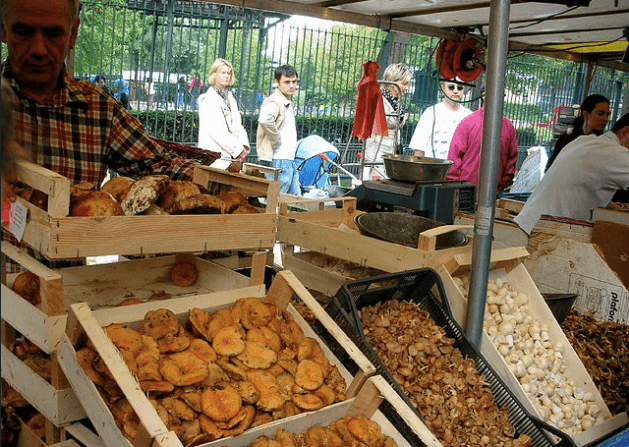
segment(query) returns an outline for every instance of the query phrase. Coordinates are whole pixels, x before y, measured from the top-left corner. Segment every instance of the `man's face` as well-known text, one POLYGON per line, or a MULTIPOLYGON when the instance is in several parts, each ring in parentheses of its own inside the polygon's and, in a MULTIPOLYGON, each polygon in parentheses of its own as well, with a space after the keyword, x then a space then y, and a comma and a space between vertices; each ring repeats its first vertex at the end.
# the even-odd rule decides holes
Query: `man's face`
POLYGON ((444 84, 443 92, 446 96, 451 99, 458 102, 463 99, 464 91, 464 86, 452 82, 448 82, 444 84))
POLYGON ((281 93, 288 98, 291 98, 294 94, 297 88, 298 84, 298 78, 295 76, 291 77, 287 77, 282 74, 280 78, 277 82, 277 87, 281 93))
POLYGON ((60 73, 62 69, 67 51, 74 46, 76 40, 79 21, 77 17, 72 16, 69 0, 7 0, 7 8, 2 17, 1 36, 2 42, 6 42, 8 49, 8 60, 20 84, 33 90, 46 91, 55 87, 60 73))

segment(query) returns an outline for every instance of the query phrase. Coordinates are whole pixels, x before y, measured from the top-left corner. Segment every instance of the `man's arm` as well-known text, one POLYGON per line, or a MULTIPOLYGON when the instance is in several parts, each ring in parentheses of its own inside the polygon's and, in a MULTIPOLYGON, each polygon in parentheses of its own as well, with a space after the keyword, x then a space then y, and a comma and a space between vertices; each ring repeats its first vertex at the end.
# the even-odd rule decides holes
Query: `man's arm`
POLYGON ((150 139, 141 123, 120 106, 114 114, 109 143, 111 149, 108 164, 109 168, 123 175, 135 178, 139 176, 153 174, 167 174, 174 180, 191 180, 194 172, 194 167, 200 165, 195 161, 172 155, 154 141, 150 139))
POLYGON ((467 148, 467 131, 464 129, 465 125, 461 123, 456 127, 450 146, 447 158, 453 162, 446 176, 447 179, 454 180, 459 180, 461 173, 463 156, 467 148))
POLYGON ((507 154, 505 168, 503 171, 502 177, 499 182, 499 188, 502 189, 514 178, 518 156, 517 138, 517 134, 513 125, 508 119, 507 121, 509 125, 508 134, 508 139, 507 154))
POLYGON ((280 131, 278 123, 279 109, 282 105, 278 103, 270 98, 268 98, 262 103, 258 120, 259 125, 269 137, 272 147, 277 148, 280 144, 280 131))

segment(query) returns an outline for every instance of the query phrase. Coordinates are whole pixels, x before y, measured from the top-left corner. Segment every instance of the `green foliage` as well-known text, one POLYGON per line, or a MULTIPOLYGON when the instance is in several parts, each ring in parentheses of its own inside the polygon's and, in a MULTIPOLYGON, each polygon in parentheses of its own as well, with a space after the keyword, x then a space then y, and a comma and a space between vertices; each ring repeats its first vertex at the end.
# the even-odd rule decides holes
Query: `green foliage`
POLYGON ((540 106, 536 104, 528 104, 530 103, 522 104, 509 102, 505 102, 503 106, 503 114, 513 120, 516 120, 520 122, 536 123, 539 122, 540 114, 540 106))

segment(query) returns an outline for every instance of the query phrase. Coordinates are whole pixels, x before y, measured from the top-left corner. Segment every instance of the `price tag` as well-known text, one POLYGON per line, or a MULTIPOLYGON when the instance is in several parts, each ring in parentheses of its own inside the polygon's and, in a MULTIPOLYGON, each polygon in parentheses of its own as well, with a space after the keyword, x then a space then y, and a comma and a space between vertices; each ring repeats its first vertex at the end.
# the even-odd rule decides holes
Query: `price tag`
POLYGON ((11 203, 11 212, 9 224, 9 230, 11 234, 16 237, 18 241, 21 241, 23 236, 27 221, 28 213, 28 208, 22 204, 18 201, 16 201, 11 203))

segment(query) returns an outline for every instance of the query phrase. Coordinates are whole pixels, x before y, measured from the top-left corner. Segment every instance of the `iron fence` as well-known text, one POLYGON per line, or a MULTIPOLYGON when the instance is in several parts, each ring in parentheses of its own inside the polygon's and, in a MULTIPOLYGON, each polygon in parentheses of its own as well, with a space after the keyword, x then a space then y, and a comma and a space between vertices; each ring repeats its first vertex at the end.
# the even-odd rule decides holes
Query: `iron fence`
MULTIPOLYGON (((218 56, 227 59, 235 66, 236 83, 234 89, 252 145, 251 159, 255 158, 255 137, 258 107, 265 96, 272 90, 273 69, 281 64, 288 63, 295 66, 300 76, 300 88, 293 98, 298 114, 298 137, 318 134, 342 150, 349 147, 354 152, 347 157, 354 160, 361 145, 350 137, 357 83, 362 74, 362 64, 368 60, 378 60, 382 69, 389 63, 403 62, 413 71, 414 77, 403 104, 409 116, 402 130, 401 142, 407 145, 423 109, 442 99, 435 73, 434 51, 440 40, 423 36, 396 35, 376 29, 326 22, 316 27, 311 19, 296 22, 288 15, 208 3, 203 1, 157 0, 83 0, 80 29, 74 53, 74 73, 77 78, 91 79, 98 74, 104 75, 111 90, 116 91, 115 80, 128 80, 131 110, 156 137, 195 145, 199 131, 194 89, 189 88, 192 77, 198 73, 204 81, 211 65, 218 56), (154 82, 155 94, 151 102, 142 88, 148 78, 154 82)), ((510 54, 507 64, 506 88, 504 114, 512 120, 518 132, 518 141, 521 148, 537 145, 549 147, 552 141, 553 112, 559 107, 579 103, 585 84, 585 68, 583 64, 537 56, 510 54)), ((629 74, 599 67, 590 84, 589 92, 602 94, 611 100, 612 121, 619 116, 623 99, 628 97, 629 74)), ((474 110, 478 105, 469 88, 465 105, 474 110)))

